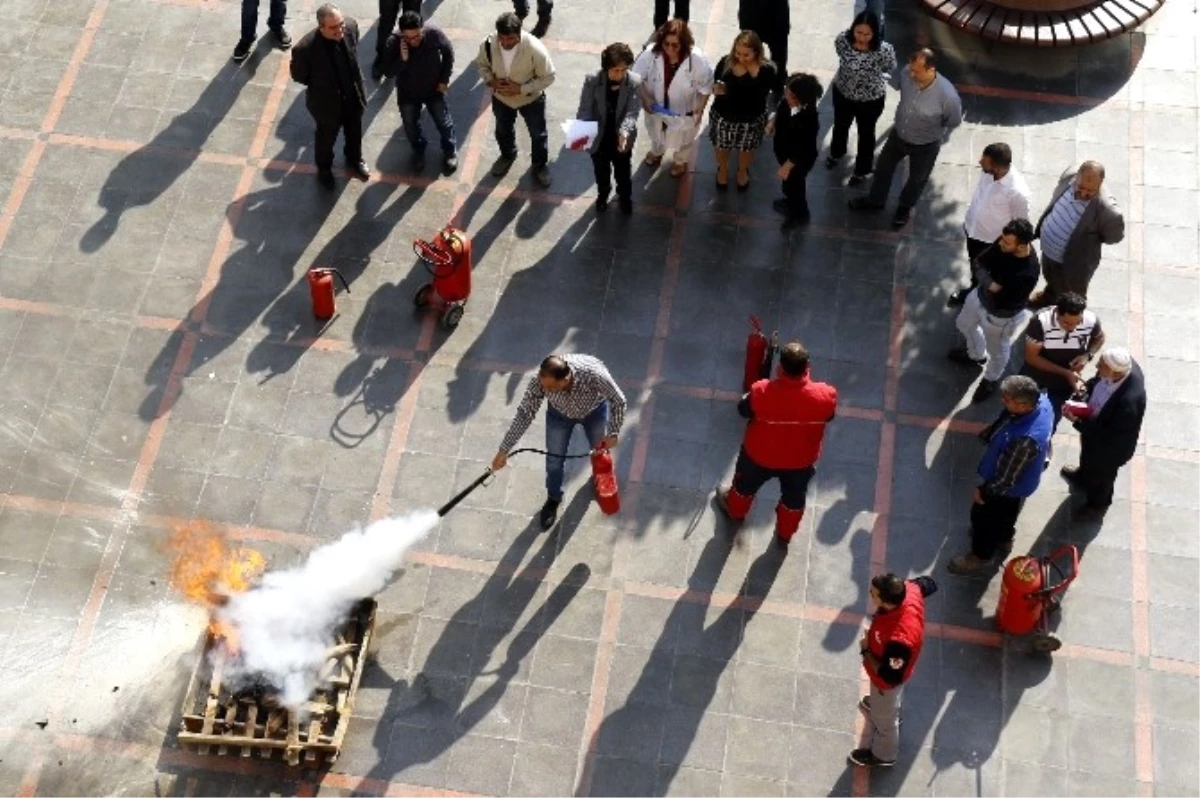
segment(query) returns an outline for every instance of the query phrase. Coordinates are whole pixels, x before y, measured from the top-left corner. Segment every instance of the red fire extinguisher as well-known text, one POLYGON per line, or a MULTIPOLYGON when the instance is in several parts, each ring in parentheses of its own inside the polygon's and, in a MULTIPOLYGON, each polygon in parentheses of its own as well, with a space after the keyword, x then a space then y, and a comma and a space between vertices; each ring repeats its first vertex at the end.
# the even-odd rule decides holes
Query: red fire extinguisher
POLYGON ((760 322, 757 316, 752 315, 748 318, 752 329, 748 336, 746 348, 746 357, 744 367, 743 391, 748 391, 753 383, 765 378, 770 378, 776 352, 778 348, 778 332, 774 333, 770 339, 765 336, 760 322))
POLYGON ((1001 631, 1015 635, 1027 634, 1038 628, 1045 612, 1056 595, 1064 591, 1073 580, 1078 571, 1078 550, 1068 543, 1043 558, 1020 556, 1009 561, 1004 570, 1000 595, 996 612, 996 622, 1001 631), (1069 569, 1060 568, 1057 563, 1069 557, 1071 564, 1069 569))
POLYGON ((607 515, 612 515, 618 512, 620 508, 620 500, 613 460, 609 449, 602 445, 591 452, 590 458, 593 477, 593 481, 597 502, 602 512, 607 515))
POLYGON ((347 283, 338 270, 330 268, 312 268, 307 272, 314 315, 318 319, 325 320, 333 317, 336 311, 335 290, 333 275, 337 276, 348 294, 350 290, 347 283))

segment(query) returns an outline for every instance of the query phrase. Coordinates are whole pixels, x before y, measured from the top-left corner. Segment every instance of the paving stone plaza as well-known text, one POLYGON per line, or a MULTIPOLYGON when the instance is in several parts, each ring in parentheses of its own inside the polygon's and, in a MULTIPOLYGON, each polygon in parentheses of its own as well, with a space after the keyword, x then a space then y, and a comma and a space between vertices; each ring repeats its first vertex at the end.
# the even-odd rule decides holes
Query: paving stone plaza
MULTIPOLYGON (((1080 50, 990 46, 926 17, 915 2, 890 0, 886 29, 899 54, 929 44, 963 98, 966 120, 949 138, 911 224, 895 232, 887 215, 851 214, 848 165, 810 174, 811 224, 782 232, 771 203, 779 191, 769 147, 756 158, 749 192, 717 192, 713 149, 704 136, 683 179, 644 165, 644 134, 634 150, 634 214, 597 214, 590 160, 563 147, 562 131, 605 44, 625 40, 638 51, 653 27, 649 2, 560 0, 546 41, 558 73, 548 92, 553 186, 534 186, 523 124, 517 166, 501 181, 488 174, 497 154, 488 94, 470 63, 506 1, 427 0, 423 9, 458 48, 449 99, 462 147, 458 173, 412 175, 392 82, 367 82, 366 183, 338 174, 332 193, 315 181, 312 122, 283 53, 264 34, 244 64, 231 62, 241 11, 233 0, 3 0, 0 48, 0 683, 0 793, 15 795, 1195 795, 1200 789, 1200 360, 1198 15, 1194 1, 1171 0, 1140 31, 1080 50), (1007 141, 1041 211, 1063 169, 1099 159, 1127 224, 1123 242, 1107 248, 1088 297, 1113 345, 1128 347, 1145 371, 1149 403, 1141 441, 1103 524, 1079 522, 1058 467, 1078 459, 1078 434, 1061 425, 1051 468, 1019 518, 1017 552, 1076 544, 1083 559, 1056 622, 1063 649, 1044 658, 994 627, 1000 579, 952 577, 945 564, 964 549, 980 431, 1000 409, 999 399, 970 403, 977 375, 945 360, 958 335, 945 299, 968 275, 961 227, 984 145, 1007 141), (177 742, 180 706, 207 618, 171 590, 164 542, 174 528, 200 519, 287 568, 316 546, 376 518, 440 505, 490 463, 533 368, 552 351, 595 353, 608 364, 630 401, 617 456, 623 510, 605 517, 591 498, 586 460, 572 462, 559 526, 542 532, 543 460, 524 454, 445 518, 380 597, 375 641, 341 756, 328 771, 290 769, 277 760, 197 754, 177 742), (771 544, 777 486, 768 485, 737 538, 710 502, 715 485, 729 482, 745 422, 737 415, 748 314, 812 351, 814 376, 840 389, 802 528, 785 555, 771 544), (859 638, 869 611, 869 577, 887 571, 936 577, 922 658, 905 692, 900 756, 894 768, 867 772, 845 764, 864 732, 859 638), (449 333, 411 303, 426 274, 411 247, 453 219, 473 237, 475 286, 460 327, 449 333), (349 284, 329 325, 313 320, 306 272, 312 265, 339 268, 349 284)), ((853 19, 851 0, 793 2, 789 66, 829 81, 837 64, 832 38, 853 19)), ((716 60, 738 32, 735 0, 694 0, 690 20, 699 46, 716 60)), ((340 8, 360 22, 364 74, 378 37, 376 0, 344 0, 340 8)), ((315 27, 313 0, 290 0, 288 28, 297 39, 315 27)), ((828 92, 820 107, 824 145, 833 116, 828 92)), ((539 418, 524 443, 543 445, 539 418)))

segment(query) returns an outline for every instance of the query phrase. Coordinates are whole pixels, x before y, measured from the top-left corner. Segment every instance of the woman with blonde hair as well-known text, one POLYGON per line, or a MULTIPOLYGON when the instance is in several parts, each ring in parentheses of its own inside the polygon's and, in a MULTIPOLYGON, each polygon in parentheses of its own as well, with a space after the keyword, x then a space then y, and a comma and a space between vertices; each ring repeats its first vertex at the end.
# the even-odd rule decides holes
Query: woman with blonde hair
POLYGON ((718 167, 716 182, 719 190, 727 190, 730 153, 737 150, 737 169, 736 184, 739 191, 747 190, 750 182, 749 170, 753 161, 755 150, 762 144, 768 117, 769 99, 779 82, 776 66, 768 59, 762 40, 754 31, 744 30, 737 35, 729 54, 721 58, 715 69, 713 93, 715 98, 710 116, 710 139, 714 147, 718 167))
POLYGON ((675 150, 670 175, 677 178, 685 173, 695 140, 712 91, 713 76, 711 64, 695 45, 691 31, 683 20, 671 19, 655 32, 652 44, 641 53, 631 69, 642 79, 641 95, 650 147, 645 160, 649 166, 658 166, 668 149, 675 150))

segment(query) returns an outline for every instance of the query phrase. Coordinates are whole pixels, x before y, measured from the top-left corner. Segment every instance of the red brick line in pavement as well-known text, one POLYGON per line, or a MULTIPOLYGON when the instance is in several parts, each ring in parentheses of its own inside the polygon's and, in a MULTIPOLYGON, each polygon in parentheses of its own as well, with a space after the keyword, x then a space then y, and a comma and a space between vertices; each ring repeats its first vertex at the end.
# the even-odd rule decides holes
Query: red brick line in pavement
MULTIPOLYGON (((67 65, 57 84, 55 92, 40 125, 41 134, 52 131, 75 84, 84 61, 108 7, 108 0, 98 0, 87 19, 83 31, 77 41, 67 65)), ((0 247, 2 247, 31 184, 37 168, 46 150, 46 142, 39 140, 33 143, 18 172, 8 198, 0 215, 0 247)), ((18 788, 18 795, 25 796, 35 794, 42 767, 45 761, 45 750, 39 750, 34 756, 23 776, 18 788)))
MULTIPOLYGON (((399 473, 400 463, 415 416, 420 389, 438 318, 434 311, 428 310, 423 315, 414 358, 408 358, 409 372, 404 391, 397 405, 395 418, 384 457, 380 475, 372 505, 371 518, 375 520, 385 517, 392 511, 392 496, 399 473)), ((484 137, 487 129, 486 116, 490 107, 490 102, 481 101, 470 133, 462 148, 461 176, 455 189, 456 195, 450 219, 457 218, 469 193, 463 187, 474 181, 478 169, 484 137)), ((357 351, 362 349, 347 343, 347 348, 357 351)), ((431 238, 435 231, 430 231, 431 238)))
MULTIPOLYGON (((1154 795, 1153 703, 1149 671, 1142 665, 1150 660, 1151 652, 1148 582, 1146 456, 1136 452, 1130 467, 1130 542, 1135 666, 1134 670, 1135 704, 1134 721, 1135 743, 1135 770, 1140 795, 1154 795)), ((1135 72, 1129 83, 1131 106, 1129 117, 1129 201, 1131 218, 1127 224, 1129 271, 1129 298, 1128 346, 1134 358, 1140 361, 1144 358, 1144 289, 1141 271, 1144 263, 1144 154, 1145 150, 1144 79, 1143 74, 1135 72)), ((1131 55, 1132 66, 1142 55, 1140 42, 1135 42, 1131 55)))

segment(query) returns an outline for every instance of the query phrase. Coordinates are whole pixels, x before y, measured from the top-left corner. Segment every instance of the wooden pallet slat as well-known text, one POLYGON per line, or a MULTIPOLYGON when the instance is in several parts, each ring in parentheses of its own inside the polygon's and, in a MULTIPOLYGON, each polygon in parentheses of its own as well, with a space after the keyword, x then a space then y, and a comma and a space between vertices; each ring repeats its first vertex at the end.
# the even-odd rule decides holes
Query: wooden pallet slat
POLYGON ((352 711, 355 694, 360 684, 375 619, 375 601, 367 600, 359 604, 337 633, 321 670, 322 684, 296 713, 277 705, 270 696, 264 698, 256 693, 234 692, 223 683, 227 666, 225 651, 215 639, 207 637, 185 695, 178 738, 181 743, 196 746, 197 752, 206 754, 213 750, 219 755, 233 754, 245 758, 253 757, 256 750, 262 759, 270 759, 278 752, 289 765, 331 763, 339 754, 352 711))

